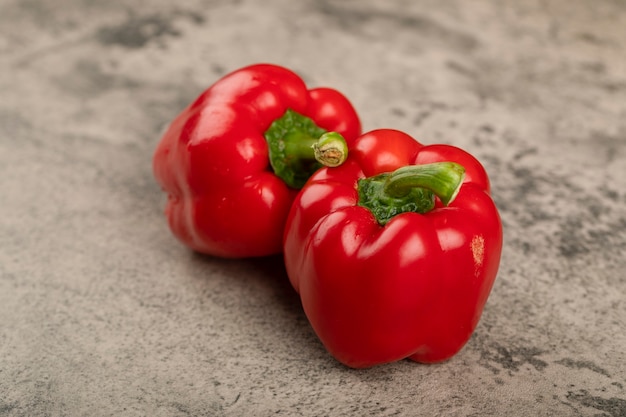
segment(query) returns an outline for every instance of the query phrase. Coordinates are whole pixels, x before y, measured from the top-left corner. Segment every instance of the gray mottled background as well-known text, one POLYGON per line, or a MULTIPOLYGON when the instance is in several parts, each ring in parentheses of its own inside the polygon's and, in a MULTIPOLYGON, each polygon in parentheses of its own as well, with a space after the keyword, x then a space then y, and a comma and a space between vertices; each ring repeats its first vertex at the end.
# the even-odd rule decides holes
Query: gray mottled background
POLYGON ((442 1, 154 0, 0 0, 0 416, 294 416, 626 416, 626 3, 620 0, 442 1), (151 176, 151 158, 162 128, 192 99, 226 72, 256 62, 272 62, 296 70, 310 86, 332 86, 346 93, 361 114, 365 130, 383 127, 402 129, 425 143, 451 143, 474 153, 488 170, 505 229, 505 243, 499 275, 478 328, 467 346, 449 362, 428 366, 405 361, 358 372, 341 366, 328 355, 312 332, 278 258, 228 261, 195 255, 173 240, 162 215, 164 197, 151 176))

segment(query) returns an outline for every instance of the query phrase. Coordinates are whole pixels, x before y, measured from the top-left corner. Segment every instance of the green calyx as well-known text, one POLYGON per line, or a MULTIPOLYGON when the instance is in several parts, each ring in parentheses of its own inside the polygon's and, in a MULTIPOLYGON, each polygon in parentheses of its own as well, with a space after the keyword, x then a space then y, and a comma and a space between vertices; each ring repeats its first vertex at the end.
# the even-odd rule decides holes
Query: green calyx
POLYGON ((372 212, 379 224, 384 225, 396 215, 407 212, 426 213, 435 207, 435 195, 446 206, 452 202, 458 193, 465 177, 465 169, 459 164, 452 162, 439 162, 423 165, 413 165, 402 167, 391 173, 385 173, 372 177, 359 180, 357 186, 359 199, 358 205, 368 208, 372 212))
POLYGON ((296 189, 300 189, 314 172, 323 166, 333 167, 342 164, 347 157, 348 149, 345 140, 339 133, 326 131, 315 124, 313 120, 292 110, 288 109, 282 117, 274 121, 264 135, 268 144, 270 163, 275 174, 283 180, 289 186, 296 189))

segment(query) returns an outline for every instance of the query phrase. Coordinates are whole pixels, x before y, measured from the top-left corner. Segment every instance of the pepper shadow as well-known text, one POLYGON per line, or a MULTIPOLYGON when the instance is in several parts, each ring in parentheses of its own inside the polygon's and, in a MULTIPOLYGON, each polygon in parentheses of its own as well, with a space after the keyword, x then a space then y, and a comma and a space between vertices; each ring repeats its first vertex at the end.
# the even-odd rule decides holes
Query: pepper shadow
POLYGON ((226 259, 190 251, 189 267, 191 275, 200 280, 206 294, 213 303, 223 306, 233 314, 241 314, 245 316, 256 315, 253 320, 263 322, 263 316, 268 320, 278 320, 287 321, 305 329, 311 337, 315 337, 306 317, 298 294, 291 285, 284 264, 282 254, 256 258, 232 259, 226 259))

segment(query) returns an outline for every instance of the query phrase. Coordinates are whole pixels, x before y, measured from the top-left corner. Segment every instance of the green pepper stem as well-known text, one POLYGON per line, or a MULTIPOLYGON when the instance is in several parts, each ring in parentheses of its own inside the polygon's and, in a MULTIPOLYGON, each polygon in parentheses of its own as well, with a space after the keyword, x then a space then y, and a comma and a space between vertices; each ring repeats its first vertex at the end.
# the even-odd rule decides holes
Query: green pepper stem
POLYGON ((440 200, 446 206, 450 204, 455 198, 459 191, 465 176, 465 170, 462 165, 452 162, 438 162, 422 165, 412 165, 401 167, 390 174, 386 179, 384 186, 384 192, 393 197, 398 198, 405 197, 413 188, 423 188, 432 191, 440 200))
POLYGON ((465 175, 465 168, 457 163, 449 162, 439 162, 430 164, 405 166, 394 171, 358 180, 357 186, 358 196, 358 205, 369 209, 379 224, 384 225, 397 215, 409 212, 423 214, 432 210, 435 206, 435 196, 437 196, 444 205, 450 204, 459 192, 465 175))
POLYGON ((345 139, 337 132, 328 132, 315 124, 314 120, 288 109, 283 116, 273 122, 264 135, 268 145, 268 154, 271 166, 275 174, 289 186, 296 189, 301 188, 312 174, 322 166, 337 166, 344 162, 347 157, 348 149, 345 139))
POLYGON ((314 158, 324 166, 332 167, 336 167, 342 164, 347 159, 348 153, 348 146, 343 136, 336 132, 326 132, 313 144, 314 158))
POLYGON ((348 147, 346 142, 342 135, 336 132, 327 132, 323 134, 318 138, 312 137, 303 132, 294 132, 287 135, 283 138, 285 155, 302 160, 316 160, 321 164, 325 166, 334 167, 341 165, 347 159, 348 151, 348 147))

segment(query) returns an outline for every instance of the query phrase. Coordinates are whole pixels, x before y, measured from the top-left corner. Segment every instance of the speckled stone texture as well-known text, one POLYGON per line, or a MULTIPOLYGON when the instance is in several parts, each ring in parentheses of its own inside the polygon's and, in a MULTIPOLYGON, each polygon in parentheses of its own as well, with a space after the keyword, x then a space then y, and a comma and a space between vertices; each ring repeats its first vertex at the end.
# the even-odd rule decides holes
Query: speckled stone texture
POLYGON ((313 0, 193 0, 175 1, 0 0, 0 416, 626 416, 626 3, 620 0, 441 1, 313 0), (359 110, 366 130, 384 127, 404 130, 425 143, 451 143, 474 153, 487 168, 505 229, 505 245, 498 277, 475 335, 456 357, 440 365, 422 365, 406 361, 359 371, 344 368, 328 355, 314 334, 286 277, 279 257, 230 262, 193 254, 172 238, 162 214, 164 197, 151 175, 151 156, 164 126, 190 101, 226 72, 256 62, 271 62, 293 68, 312 86, 332 86, 344 92, 359 110))

